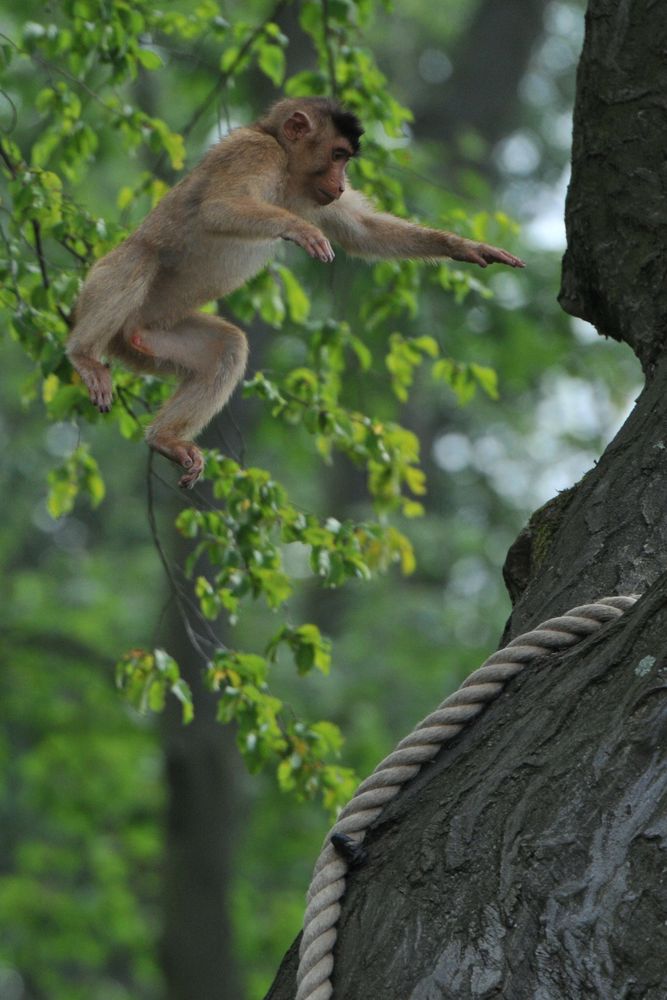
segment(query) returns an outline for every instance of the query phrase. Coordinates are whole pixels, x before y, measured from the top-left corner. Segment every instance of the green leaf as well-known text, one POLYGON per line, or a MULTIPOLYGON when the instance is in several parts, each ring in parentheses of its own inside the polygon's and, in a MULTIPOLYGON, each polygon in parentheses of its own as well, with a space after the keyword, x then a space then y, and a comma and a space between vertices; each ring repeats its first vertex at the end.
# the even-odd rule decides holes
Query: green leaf
POLYGON ((194 708, 192 694, 188 684, 181 677, 177 662, 164 650, 156 649, 151 652, 141 649, 135 649, 127 653, 116 665, 116 683, 127 699, 136 709, 143 713, 149 711, 160 712, 165 708, 167 694, 172 694, 181 703, 183 724, 189 723, 194 718, 194 708))
POLYGON ((356 355, 360 365, 361 369, 365 372, 371 369, 373 361, 373 357, 369 348, 358 337, 350 337, 350 345, 356 355))
POLYGON ((47 499, 47 508, 52 517, 56 519, 70 513, 80 491, 87 493, 93 506, 99 506, 105 495, 105 487, 95 460, 89 453, 87 446, 82 444, 78 446, 62 464, 48 473, 49 493, 47 499))
POLYGON ((296 628, 285 626, 272 638, 267 647, 267 654, 272 661, 276 659, 278 650, 281 644, 286 644, 292 651, 299 674, 305 674, 314 668, 325 674, 329 672, 331 657, 331 641, 321 635, 319 628, 313 624, 306 624, 296 628))
POLYGON ((273 82, 276 87, 280 87, 284 78, 286 63, 285 54, 282 48, 277 45, 269 44, 263 44, 259 51, 258 58, 258 64, 261 70, 273 82))
POLYGON ((164 683, 161 681, 154 681, 150 686, 148 690, 148 708, 154 712, 161 712, 164 708, 166 700, 166 692, 164 683))
POLYGON ((332 723, 327 721, 321 721, 311 725, 311 730, 316 736, 321 745, 321 751, 323 755, 328 755, 333 753, 337 754, 341 751, 343 744, 343 738, 339 727, 332 723))
POLYGON ((303 288, 289 269, 283 266, 279 266, 278 270, 284 288, 288 311, 292 320, 298 324, 302 324, 307 320, 310 310, 311 303, 309 298, 303 288))
POLYGON ((412 339, 411 343, 423 353, 428 355, 433 358, 438 358, 440 351, 439 346, 436 340, 432 337, 424 335, 412 339))
POLYGON ((392 387, 397 397, 404 403, 408 398, 408 391, 413 383, 415 369, 422 363, 424 355, 428 355, 433 358, 439 356, 439 347, 434 338, 428 336, 406 339, 399 333, 393 333, 390 338, 390 349, 385 361, 392 378, 392 387))
POLYGON ((323 29, 323 14, 320 4, 314 0, 306 0, 300 4, 299 22, 305 32, 313 36, 317 37, 323 29))
POLYGON ((491 399, 495 400, 499 399, 497 372, 492 368, 479 365, 475 363, 470 363, 470 369, 471 373, 484 391, 491 399))
POLYGON ((220 59, 220 67, 223 72, 229 72, 229 71, 235 63, 239 55, 240 49, 235 46, 225 50, 220 59))
POLYGON ((163 60, 157 52, 151 49, 138 48, 136 54, 138 60, 145 69, 150 70, 156 70, 162 68, 163 64, 163 60))

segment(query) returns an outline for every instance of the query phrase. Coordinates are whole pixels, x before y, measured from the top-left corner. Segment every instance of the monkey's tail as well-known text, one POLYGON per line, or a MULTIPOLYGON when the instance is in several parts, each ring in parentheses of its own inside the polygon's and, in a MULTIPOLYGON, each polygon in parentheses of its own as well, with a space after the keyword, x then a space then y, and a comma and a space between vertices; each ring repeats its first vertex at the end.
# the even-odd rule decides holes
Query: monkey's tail
POLYGON ((147 250, 137 248, 126 242, 98 261, 91 270, 81 291, 75 310, 75 323, 68 342, 67 352, 71 359, 80 354, 98 361, 105 354, 112 339, 137 317, 147 296, 158 269, 157 255, 147 250))

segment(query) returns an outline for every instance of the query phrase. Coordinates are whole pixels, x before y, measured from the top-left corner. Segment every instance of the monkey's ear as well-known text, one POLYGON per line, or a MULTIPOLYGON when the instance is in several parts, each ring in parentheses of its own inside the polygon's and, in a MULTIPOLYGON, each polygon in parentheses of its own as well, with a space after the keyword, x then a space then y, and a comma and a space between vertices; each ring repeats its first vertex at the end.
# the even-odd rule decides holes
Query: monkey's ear
POLYGON ((297 109, 290 116, 283 125, 283 129, 284 133, 288 139, 293 140, 301 139, 313 131, 313 125, 310 119, 306 113, 297 109))

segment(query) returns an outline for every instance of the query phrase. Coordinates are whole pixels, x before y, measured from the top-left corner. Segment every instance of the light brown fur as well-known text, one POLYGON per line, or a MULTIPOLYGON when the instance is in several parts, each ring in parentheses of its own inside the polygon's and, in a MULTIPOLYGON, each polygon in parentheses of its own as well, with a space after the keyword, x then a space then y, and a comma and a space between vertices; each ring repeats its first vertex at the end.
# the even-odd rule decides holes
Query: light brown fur
POLYGON ((203 456, 191 440, 225 404, 245 370, 248 349, 244 332, 220 318, 195 312, 199 307, 238 288, 261 269, 275 253, 281 239, 292 241, 326 264, 334 259, 329 237, 352 254, 369 257, 449 257, 485 265, 494 261, 520 267, 523 262, 504 251, 377 212, 361 194, 346 188, 345 167, 358 142, 358 133, 340 134, 346 126, 325 98, 283 100, 253 126, 236 130, 210 150, 200 164, 164 197, 133 234, 91 268, 78 300, 67 354, 88 388, 92 402, 104 413, 111 407, 112 379, 102 359, 106 354, 141 372, 178 374, 182 382, 147 430, 148 445, 182 466, 181 486, 193 486, 203 469, 203 456))

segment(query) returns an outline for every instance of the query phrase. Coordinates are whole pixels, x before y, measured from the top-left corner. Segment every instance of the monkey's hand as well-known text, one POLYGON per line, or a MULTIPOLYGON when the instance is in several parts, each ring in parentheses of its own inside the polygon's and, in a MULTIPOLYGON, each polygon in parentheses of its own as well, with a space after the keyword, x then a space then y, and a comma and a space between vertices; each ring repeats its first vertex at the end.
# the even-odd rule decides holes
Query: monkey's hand
POLYGON ((335 255, 330 243, 324 234, 318 228, 305 223, 297 227, 291 228, 281 235, 283 239, 294 242, 303 249, 313 258, 326 263, 333 262, 335 255))
POLYGON ((112 400, 112 381, 109 369, 103 364, 96 360, 79 356, 73 356, 71 360, 88 390, 90 399, 94 406, 103 414, 110 411, 112 400))
POLYGON ((516 268, 524 268, 526 263, 519 258, 502 249, 489 245, 468 240, 465 240, 461 248, 450 255, 454 259, 477 264, 483 268, 492 263, 499 263, 516 268))

